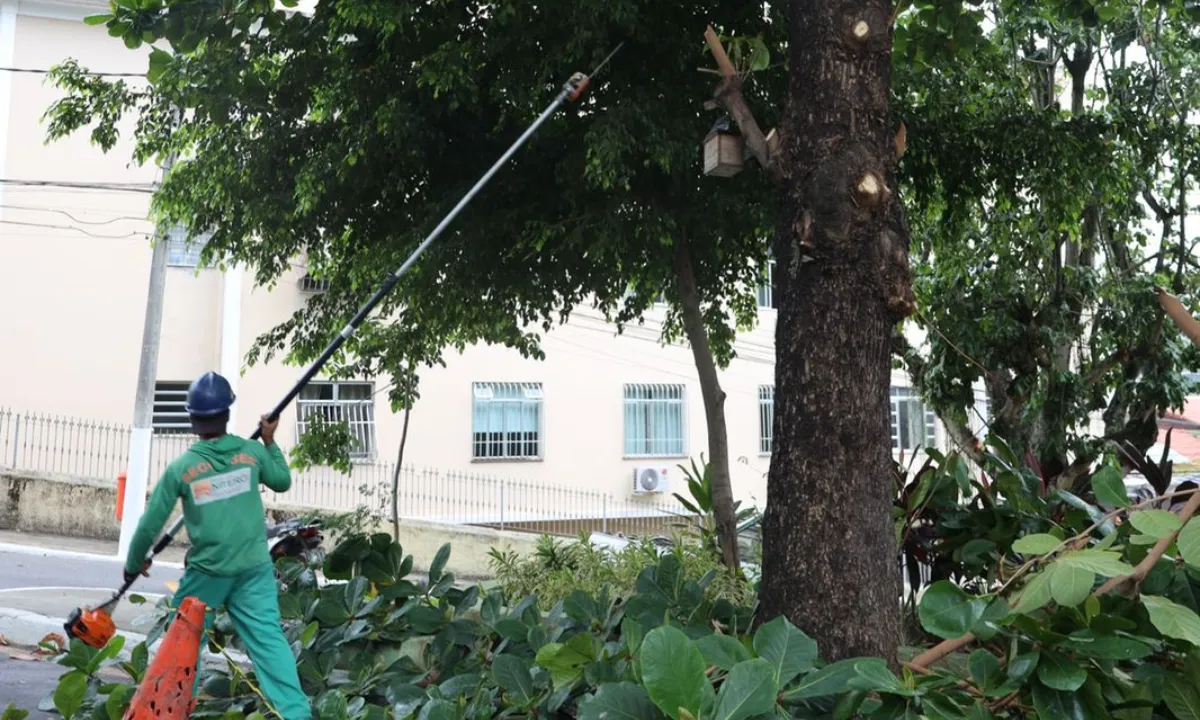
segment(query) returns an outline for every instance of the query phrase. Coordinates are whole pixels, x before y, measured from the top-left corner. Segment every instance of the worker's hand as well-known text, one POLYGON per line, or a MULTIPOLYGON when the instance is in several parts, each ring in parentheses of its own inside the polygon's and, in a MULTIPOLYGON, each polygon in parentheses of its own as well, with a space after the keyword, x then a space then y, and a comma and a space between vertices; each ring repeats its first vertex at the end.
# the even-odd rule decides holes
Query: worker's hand
POLYGON ((131 583, 139 576, 149 577, 149 572, 152 562, 148 560, 144 565, 141 571, 132 573, 127 570, 123 571, 123 578, 126 583, 131 583))
POLYGON ((268 446, 274 444, 274 435, 279 423, 279 418, 272 420, 267 416, 263 415, 260 421, 260 425, 261 439, 264 445, 268 446))

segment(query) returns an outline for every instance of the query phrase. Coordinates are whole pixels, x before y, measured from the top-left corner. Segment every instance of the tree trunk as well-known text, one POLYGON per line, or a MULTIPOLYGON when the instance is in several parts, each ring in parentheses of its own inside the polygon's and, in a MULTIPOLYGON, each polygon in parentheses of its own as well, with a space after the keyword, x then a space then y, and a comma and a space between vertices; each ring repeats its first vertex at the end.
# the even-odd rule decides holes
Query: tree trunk
POLYGON ((709 456, 709 467, 712 479, 712 505, 723 563, 736 571, 740 565, 738 540, 730 471, 727 428, 724 410, 725 393, 720 386, 716 363, 713 355, 704 321, 687 238, 681 237, 676 247, 673 262, 679 296, 683 324, 696 365, 705 410, 709 456))
POLYGON ((411 407, 406 407, 404 413, 402 435, 399 446, 396 464, 393 475, 391 490, 391 512, 393 528, 393 538, 399 542, 398 484, 401 473, 408 432, 411 407))
POLYGON ((785 196, 774 247, 782 272, 777 331, 775 438, 763 531, 762 622, 783 613, 817 640, 824 659, 871 655, 894 660, 900 631, 900 571, 891 511, 894 501, 889 423, 890 351, 894 325, 913 311, 907 227, 895 190, 894 132, 890 116, 892 4, 887 0, 790 0, 790 101, 783 121, 785 196))

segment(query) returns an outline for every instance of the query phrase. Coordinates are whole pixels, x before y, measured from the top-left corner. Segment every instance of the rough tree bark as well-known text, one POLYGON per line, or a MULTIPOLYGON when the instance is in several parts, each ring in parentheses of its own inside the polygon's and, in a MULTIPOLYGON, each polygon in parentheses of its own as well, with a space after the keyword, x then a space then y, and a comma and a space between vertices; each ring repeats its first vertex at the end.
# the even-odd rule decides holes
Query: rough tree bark
POLYGON ((687 237, 681 237, 676 245, 673 261, 673 268, 678 289, 683 326, 691 348, 698 375, 705 410, 709 457, 709 467, 712 479, 712 506, 723 562, 729 568, 736 570, 740 567, 739 550, 729 460, 728 437, 724 404, 726 396, 720 385, 717 368, 702 315, 701 300, 697 286, 687 237))
POLYGON ((889 426, 890 358, 894 325, 913 311, 906 222, 895 191, 896 140, 890 116, 892 5, 888 0, 790 0, 790 98, 781 130, 785 196, 774 245, 783 277, 777 329, 775 436, 763 530, 762 620, 784 614, 815 638, 827 660, 869 655, 894 659, 900 632, 900 573, 891 510, 894 501, 889 426))

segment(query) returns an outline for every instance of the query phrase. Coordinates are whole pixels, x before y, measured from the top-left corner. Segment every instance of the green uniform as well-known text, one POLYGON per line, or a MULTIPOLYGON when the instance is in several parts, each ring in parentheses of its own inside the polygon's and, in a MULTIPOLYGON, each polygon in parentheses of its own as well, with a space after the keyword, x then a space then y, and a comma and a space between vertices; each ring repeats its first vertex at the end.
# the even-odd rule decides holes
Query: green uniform
POLYGON ((186 570, 175 598, 175 607, 185 597, 195 597, 212 609, 225 606, 239 636, 243 640, 264 694, 284 720, 312 720, 312 709, 299 684, 294 657, 282 630, 274 572, 267 545, 265 515, 259 490, 260 484, 280 493, 291 487, 290 468, 277 445, 265 446, 230 434, 217 439, 197 442, 168 466, 153 492, 130 545, 125 570, 137 573, 178 501, 182 500, 185 525, 191 544, 186 570))

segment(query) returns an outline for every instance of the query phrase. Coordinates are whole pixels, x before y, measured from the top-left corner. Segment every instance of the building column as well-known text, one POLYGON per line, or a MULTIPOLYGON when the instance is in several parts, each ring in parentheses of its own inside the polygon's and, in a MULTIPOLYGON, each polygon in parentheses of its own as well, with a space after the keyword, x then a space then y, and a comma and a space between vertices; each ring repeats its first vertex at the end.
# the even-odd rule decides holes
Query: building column
MULTIPOLYGON (((236 396, 238 391, 242 353, 240 348, 242 295, 244 278, 244 267, 238 264, 225 271, 222 278, 223 292, 220 355, 220 372, 230 383, 236 396)), ((237 434, 237 418, 238 402, 230 410, 229 428, 231 432, 237 434)))

